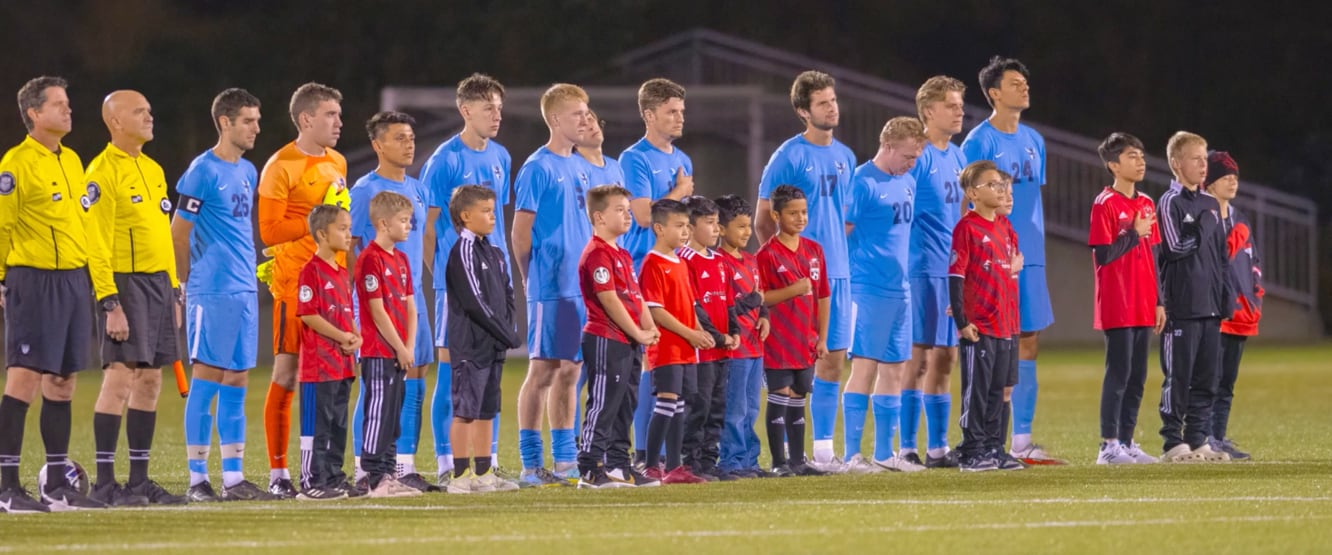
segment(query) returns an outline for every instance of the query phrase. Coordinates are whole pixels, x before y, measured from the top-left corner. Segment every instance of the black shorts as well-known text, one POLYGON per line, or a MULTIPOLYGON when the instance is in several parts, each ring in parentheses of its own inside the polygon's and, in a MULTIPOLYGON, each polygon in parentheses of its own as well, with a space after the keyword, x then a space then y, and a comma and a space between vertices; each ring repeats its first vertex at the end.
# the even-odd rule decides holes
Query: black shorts
POLYGON ((696 365, 666 365, 651 369, 652 392, 654 396, 663 393, 673 394, 686 397, 695 393, 697 388, 696 371, 696 365))
POLYGON ((770 392, 789 387, 796 396, 805 396, 811 392, 814 373, 813 367, 799 370, 785 369, 765 369, 764 374, 767 390, 770 392))
POLYGON ((451 393, 454 417, 477 420, 491 420, 499 413, 501 401, 501 383, 504 360, 501 356, 499 359, 489 363, 467 360, 455 360, 452 364, 452 376, 451 393))
POLYGON ((121 363, 131 368, 159 368, 170 364, 178 360, 177 326, 175 320, 176 296, 166 272, 150 273, 115 273, 114 278, 122 307, 128 320, 129 338, 121 343, 105 337, 106 313, 100 314, 98 319, 102 364, 121 363))
POLYGON ((11 267, 6 274, 5 312, 7 361, 8 367, 21 367, 56 375, 68 375, 89 367, 95 330, 93 310, 95 302, 88 270, 84 268, 69 270, 44 270, 26 267, 11 267))

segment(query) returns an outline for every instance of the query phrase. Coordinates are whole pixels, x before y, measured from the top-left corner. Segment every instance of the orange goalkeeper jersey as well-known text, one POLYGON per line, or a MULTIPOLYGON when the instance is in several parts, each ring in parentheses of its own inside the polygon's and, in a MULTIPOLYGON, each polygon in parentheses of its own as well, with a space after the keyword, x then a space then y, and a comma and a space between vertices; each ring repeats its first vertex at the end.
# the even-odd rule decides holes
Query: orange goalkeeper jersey
MULTIPOLYGON (((284 146, 269 159, 262 170, 258 191, 258 227, 261 239, 274 258, 273 277, 270 289, 275 299, 282 300, 296 299, 297 283, 301 270, 314 254, 316 247, 308 227, 307 219, 314 206, 322 204, 329 186, 346 187, 346 160, 341 154, 328 147, 322 156, 310 156, 300 151, 294 141, 284 146)), ((345 267, 345 258, 339 254, 338 263, 345 267)))

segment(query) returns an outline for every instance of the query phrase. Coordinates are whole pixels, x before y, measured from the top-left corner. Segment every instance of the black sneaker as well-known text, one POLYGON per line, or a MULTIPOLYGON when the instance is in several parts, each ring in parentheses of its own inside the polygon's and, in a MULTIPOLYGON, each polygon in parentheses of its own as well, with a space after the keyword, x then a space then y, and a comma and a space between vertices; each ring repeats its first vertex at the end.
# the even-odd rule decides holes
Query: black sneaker
POLYGON ((902 460, 903 459, 915 465, 920 466, 925 466, 919 456, 917 452, 910 452, 902 456, 902 460))
POLYGON ((160 505, 183 505, 187 503, 187 498, 183 496, 172 494, 153 480, 150 479, 136 485, 127 485, 125 489, 136 495, 142 496, 147 499, 149 503, 160 505))
POLYGON ((749 473, 755 478, 771 478, 778 477, 774 472, 764 469, 760 467, 754 467, 756 468, 749 469, 749 473))
MULTIPOLYGON (((248 480, 244 480, 239 483, 230 487, 224 487, 220 497, 221 501, 271 501, 283 499, 275 494, 264 490, 248 480)), ((290 486, 290 480, 286 481, 290 486)))
POLYGON ((978 472, 998 470, 998 461, 985 453, 973 455, 960 457, 959 464, 960 470, 964 472, 978 472))
POLYGON ((989 455, 995 462, 998 469, 1008 471, 1025 469, 1028 466, 1004 450, 993 450, 989 455))
POLYGON ((45 513, 50 511, 49 507, 33 498, 29 492, 20 487, 14 486, 0 491, 0 513, 17 514, 45 513))
POLYGON ((420 491, 429 493, 442 491, 437 485, 431 484, 427 481, 418 473, 412 473, 398 478, 399 482, 404 485, 420 491))
POLYGON ((697 467, 690 470, 695 475, 709 482, 721 481, 716 468, 709 468, 697 467))
POLYGON ((116 482, 109 482, 94 486, 89 494, 90 498, 111 507, 140 507, 149 505, 149 499, 145 496, 135 494, 116 482))
POLYGON ((1232 460, 1249 460, 1252 456, 1248 453, 1240 450, 1232 440, 1228 439, 1221 439, 1209 438, 1209 442, 1214 451, 1223 452, 1229 455, 1232 460))
POLYGON ((779 466, 774 466, 769 473, 772 477, 785 478, 794 476, 790 465, 784 464, 779 466))
POLYGON ((324 487, 320 486, 306 489, 297 495, 297 500, 320 501, 342 499, 348 498, 348 493, 337 487, 324 487))
POLYGON ((636 487, 657 487, 661 485, 660 481, 652 478, 648 477, 631 466, 610 470, 607 475, 614 479, 620 479, 636 487))
POLYGON ((955 450, 950 450, 942 457, 934 457, 927 454, 924 465, 928 468, 957 468, 959 464, 959 452, 955 450))
POLYGON ((622 482, 617 482, 608 477, 603 467, 598 468, 580 473, 580 477, 577 483, 577 489, 596 489, 616 487, 622 482))
POLYGON ((792 475, 804 477, 809 476, 826 476, 828 473, 817 469, 806 463, 798 463, 796 464, 789 465, 789 469, 792 475))
POLYGON ((741 477, 732 472, 720 469, 713 469, 714 474, 719 481, 735 481, 740 479, 741 477))
POLYGON ((105 509, 109 505, 84 495, 68 484, 62 484, 51 490, 42 492, 42 501, 54 512, 97 509, 105 509))
POLYGON ((366 496, 368 493, 368 488, 362 486, 361 482, 353 483, 349 481, 344 481, 343 483, 333 486, 335 488, 340 490, 346 494, 348 498, 356 498, 366 496))
POLYGON ((295 498, 299 495, 299 491, 295 487, 290 479, 282 478, 271 482, 270 483, 267 491, 277 499, 291 499, 295 498))
POLYGON ((198 503, 217 502, 221 501, 208 481, 204 481, 189 487, 186 493, 187 500, 191 503, 198 503))

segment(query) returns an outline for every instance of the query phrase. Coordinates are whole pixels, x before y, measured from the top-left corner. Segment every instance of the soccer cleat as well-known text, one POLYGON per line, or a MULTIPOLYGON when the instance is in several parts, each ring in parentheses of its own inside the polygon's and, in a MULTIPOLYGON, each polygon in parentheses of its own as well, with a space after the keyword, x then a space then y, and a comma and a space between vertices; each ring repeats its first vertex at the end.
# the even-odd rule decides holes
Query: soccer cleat
POLYGON ((1101 465, 1136 464, 1136 460, 1121 443, 1110 444, 1102 441, 1096 460, 1096 464, 1101 465))
POLYGON ((134 494, 146 498, 150 504, 163 505, 183 505, 187 503, 187 498, 184 496, 172 494, 153 480, 149 479, 135 485, 128 485, 124 488, 134 494))
POLYGON ((548 469, 543 467, 534 469, 524 469, 520 476, 520 483, 526 483, 531 485, 528 487, 540 487, 544 488, 553 487, 562 487, 571 485, 568 481, 558 477, 548 469))
POLYGON ((439 492, 441 488, 428 482, 418 473, 411 473, 398 478, 400 483, 426 493, 439 492))
POLYGON ((898 472, 917 472, 927 470, 923 464, 912 462, 909 458, 899 454, 884 460, 876 460, 872 463, 883 470, 898 472))
POLYGON ((533 486, 522 481, 521 481, 519 476, 509 472, 506 468, 498 466, 492 466, 491 473, 495 474, 500 480, 511 482, 516 484, 521 488, 528 488, 533 486))
POLYGON ((149 499, 144 496, 135 494, 114 481, 94 486, 88 496, 92 499, 111 507, 140 507, 149 505, 149 499))
POLYGON ((50 491, 43 491, 41 495, 42 501, 50 508, 51 512, 59 512, 96 509, 104 509, 109 506, 102 502, 84 495, 67 483, 58 486, 50 491))
POLYGON ((1213 450, 1226 453, 1231 460, 1238 461, 1248 460, 1252 457, 1249 453, 1239 450, 1233 441, 1226 439, 1209 438, 1209 442, 1213 450))
POLYGON ((661 485, 661 482, 657 479, 650 478, 632 467, 625 467, 623 468, 613 469, 607 472, 608 477, 612 479, 624 482, 635 487, 656 487, 661 485))
POLYGON ((1049 465, 1066 465, 1068 462, 1054 457, 1045 452, 1041 446, 1033 443, 1021 450, 1012 450, 1008 454, 1025 464, 1034 466, 1049 465))
POLYGON ((46 505, 33 498, 29 492, 17 486, 12 486, 0 491, 0 513, 19 514, 45 513, 50 512, 50 508, 46 505))
POLYGON ((198 503, 217 502, 221 501, 208 481, 204 481, 189 487, 186 494, 187 502, 194 503, 198 503))
POLYGON ((707 480, 694 474, 687 466, 681 465, 666 473, 664 477, 661 481, 662 484, 670 485, 679 484, 693 484, 706 483, 707 480))
POLYGON ((811 465, 807 459, 806 461, 799 463, 793 463, 788 465, 789 470, 793 476, 801 477, 816 476, 824 476, 830 474, 811 465))
POLYGON ((421 491, 404 485, 391 475, 384 475, 380 480, 378 485, 369 492, 368 497, 377 498, 409 497, 423 495, 421 491))
POLYGON ((1223 451, 1215 451, 1208 443, 1204 443, 1198 448, 1193 450, 1193 454, 1200 456, 1204 462, 1229 462, 1230 458, 1228 454, 1223 451))
POLYGON ((646 479, 657 482, 658 486, 664 483, 666 472, 659 467, 652 467, 646 469, 642 474, 646 479))
POLYGON ((1010 471, 1026 469, 1027 465, 1017 458, 999 448, 991 450, 989 455, 995 462, 999 470, 1010 471))
POLYGON ((921 466, 925 466, 923 461, 920 459, 919 454, 915 451, 908 451, 905 453, 900 453, 898 455, 908 462, 915 465, 921 466))
POLYGON ((521 488, 519 484, 515 482, 501 478, 492 470, 483 475, 474 477, 474 488, 482 492, 500 492, 515 491, 521 488))
POLYGON ((552 474, 556 477, 565 480, 571 484, 576 484, 580 479, 580 474, 576 463, 556 463, 552 474))
POLYGON ((876 465, 861 454, 857 452, 846 464, 849 474, 867 474, 880 473, 886 471, 883 467, 876 465))
POLYGON ((837 457, 829 461, 821 463, 813 460, 808 460, 801 466, 806 466, 819 471, 823 474, 843 474, 849 471, 849 466, 837 457))
POLYGON ((1161 458, 1161 462, 1174 463, 1194 463, 1203 462, 1201 455, 1195 454, 1188 444, 1182 443, 1166 451, 1161 458))
POLYGON ((294 486, 290 479, 282 478, 270 482, 267 491, 277 499, 294 499, 299 495, 299 491, 294 486))
POLYGON ((445 491, 449 494, 467 494, 478 493, 474 487, 475 476, 471 469, 466 469, 462 476, 455 476, 449 481, 445 491))
POLYGON ((1159 459, 1144 452, 1141 447, 1137 442, 1132 442, 1126 447, 1124 447, 1124 451, 1131 457, 1133 458, 1136 464, 1149 464, 1158 463, 1159 459))
POLYGON ((296 499, 307 501, 319 501, 343 499, 348 498, 348 493, 340 488, 336 487, 325 487, 321 486, 306 489, 298 494, 296 499))
POLYGON ((987 454, 977 454, 979 455, 963 456, 959 459, 959 467, 962 472, 981 472, 998 470, 999 466, 997 460, 987 454))
POLYGON ((959 464, 959 452, 955 450, 950 449, 941 457, 934 457, 927 454, 924 466, 929 469, 940 468, 957 468, 959 464))
POLYGON ((268 491, 263 490, 253 483, 247 480, 242 481, 233 486, 228 487, 224 486, 220 498, 221 501, 271 501, 284 499, 268 491))

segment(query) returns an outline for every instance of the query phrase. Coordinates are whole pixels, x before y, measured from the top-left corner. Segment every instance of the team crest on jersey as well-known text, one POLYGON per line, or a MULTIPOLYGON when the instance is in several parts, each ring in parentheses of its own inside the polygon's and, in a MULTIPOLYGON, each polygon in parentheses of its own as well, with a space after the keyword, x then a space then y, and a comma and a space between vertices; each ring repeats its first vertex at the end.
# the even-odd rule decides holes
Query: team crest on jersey
POLYGON ((1026 147, 1025 150, 1029 158, 1033 159, 1033 160, 1037 158, 1037 153, 1034 148, 1028 147, 1026 147))
POLYGON ((367 292, 374 292, 378 290, 379 286, 379 282, 375 275, 367 275, 364 280, 364 284, 367 292))
POLYGON ((593 273, 593 279, 598 284, 607 284, 610 280, 610 274, 607 268, 603 267, 597 267, 593 273))
POLYGON ((314 295, 312 288, 307 285, 302 285, 299 290, 299 298, 300 302, 308 302, 312 300, 314 295))
POLYGON ((9 195, 16 189, 16 182, 14 176, 11 172, 6 171, 1 173, 0 174, 0 195, 9 195))
POLYGON ((584 187, 588 186, 590 182, 590 178, 588 173, 584 173, 580 172, 577 177, 584 187))
POLYGON ((844 173, 846 170, 846 166, 843 162, 837 161, 839 162, 835 162, 835 168, 838 174, 844 173))
POLYGON ((169 214, 173 206, 170 200, 164 197, 160 202, 159 206, 163 214, 169 214))
POLYGON ((503 181, 503 172, 501 167, 497 165, 493 165, 491 169, 493 177, 495 182, 498 183, 503 181))

